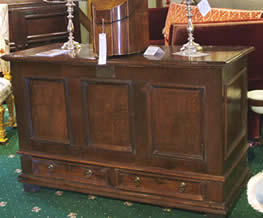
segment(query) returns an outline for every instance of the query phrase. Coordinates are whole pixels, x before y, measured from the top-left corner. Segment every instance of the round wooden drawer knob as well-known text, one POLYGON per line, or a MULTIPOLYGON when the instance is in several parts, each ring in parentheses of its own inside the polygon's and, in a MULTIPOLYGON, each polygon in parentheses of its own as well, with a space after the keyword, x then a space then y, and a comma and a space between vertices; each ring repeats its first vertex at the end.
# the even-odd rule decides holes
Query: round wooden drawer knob
POLYGON ((93 173, 91 169, 87 169, 89 170, 86 170, 85 175, 86 177, 90 177, 93 173))
POLYGON ((49 164, 48 166, 48 170, 49 168, 50 170, 54 168, 54 165, 53 164, 49 164))
POLYGON ((185 190, 186 186, 187 186, 185 182, 181 182, 179 186, 178 191, 181 193, 185 192, 185 190))
POLYGON ((135 177, 134 182, 136 186, 139 186, 141 182, 141 181, 140 177, 135 177))

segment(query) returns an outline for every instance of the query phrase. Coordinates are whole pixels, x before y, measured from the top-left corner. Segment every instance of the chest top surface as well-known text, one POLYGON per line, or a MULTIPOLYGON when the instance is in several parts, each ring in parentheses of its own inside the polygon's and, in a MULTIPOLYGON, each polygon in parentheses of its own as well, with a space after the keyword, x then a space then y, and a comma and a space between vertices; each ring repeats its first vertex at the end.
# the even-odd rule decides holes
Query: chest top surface
MULTIPOLYGON (((171 66, 179 66, 183 65, 188 66, 199 66, 224 65, 233 62, 238 59, 254 51, 254 47, 240 46, 227 47, 219 46, 205 46, 203 52, 209 55, 206 56, 193 58, 184 56, 175 55, 173 54, 181 49, 177 46, 163 46, 159 47, 165 51, 164 55, 160 57, 153 56, 149 57, 144 56, 143 53, 136 54, 132 55, 114 56, 107 59, 107 64, 121 65, 125 65, 160 66, 168 65, 171 66)), ((38 56, 37 54, 42 52, 60 48, 62 44, 51 44, 35 48, 19 51, 3 56, 2 58, 7 61, 16 62, 37 62, 62 63, 74 65, 97 65, 98 60, 89 60, 81 48, 79 52, 69 53, 55 56, 55 57, 38 56)))

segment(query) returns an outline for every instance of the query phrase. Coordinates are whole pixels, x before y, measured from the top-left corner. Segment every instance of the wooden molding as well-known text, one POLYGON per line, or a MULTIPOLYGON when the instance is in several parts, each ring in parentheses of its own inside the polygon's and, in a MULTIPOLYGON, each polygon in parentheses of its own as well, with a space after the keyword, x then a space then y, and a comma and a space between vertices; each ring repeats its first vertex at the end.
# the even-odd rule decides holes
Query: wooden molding
POLYGON ((86 28, 89 33, 90 33, 92 29, 92 25, 91 21, 87 15, 85 15, 83 11, 79 8, 79 15, 80 23, 86 28))

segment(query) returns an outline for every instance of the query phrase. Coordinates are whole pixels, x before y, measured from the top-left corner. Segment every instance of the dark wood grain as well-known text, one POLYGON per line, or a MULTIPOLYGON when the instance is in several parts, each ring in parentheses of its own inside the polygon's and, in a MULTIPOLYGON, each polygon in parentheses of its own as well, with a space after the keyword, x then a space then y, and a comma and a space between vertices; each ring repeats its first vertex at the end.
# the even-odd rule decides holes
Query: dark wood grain
POLYGON ((142 52, 146 49, 149 44, 149 32, 148 9, 148 0, 120 0, 116 1, 98 0, 94 0, 92 3, 93 25, 93 39, 95 52, 98 53, 99 51, 99 34, 103 32, 102 23, 102 19, 104 19, 104 32, 106 33, 107 43, 107 52, 108 56, 119 55, 124 55, 142 52))
POLYGON ((18 177, 22 183, 63 189, 159 205, 167 207, 174 207, 223 216, 229 213, 249 177, 247 154, 248 145, 246 136, 247 96, 247 72, 246 67, 247 55, 253 51, 253 47, 205 47, 203 51, 210 55, 199 58, 191 58, 173 55, 180 47, 161 47, 166 52, 162 60, 152 60, 140 54, 108 58, 107 66, 97 67, 97 60, 88 60, 80 53, 73 56, 66 54, 53 57, 41 57, 34 54, 39 52, 60 47, 60 43, 16 52, 2 57, 11 62, 16 103, 19 138, 19 152, 21 156, 23 173, 18 177))
POLYGON ((67 116, 67 112, 68 108, 65 106, 67 105, 66 98, 67 94, 66 93, 66 83, 62 80, 54 80, 36 79, 32 79, 28 78, 26 84, 28 92, 28 96, 30 96, 29 102, 31 110, 32 129, 31 138, 34 140, 51 140, 54 142, 58 142, 66 144, 70 143, 69 142, 68 123, 67 116), (53 94, 56 93, 56 95, 53 94))

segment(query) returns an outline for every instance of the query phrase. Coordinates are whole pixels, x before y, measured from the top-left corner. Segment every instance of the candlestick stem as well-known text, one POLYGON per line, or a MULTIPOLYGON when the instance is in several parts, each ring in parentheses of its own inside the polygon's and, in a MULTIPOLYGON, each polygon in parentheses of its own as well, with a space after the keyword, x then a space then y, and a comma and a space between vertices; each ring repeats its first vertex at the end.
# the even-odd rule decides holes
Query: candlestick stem
POLYGON ((67 30, 69 35, 68 37, 68 41, 63 44, 62 49, 66 49, 71 50, 75 49, 80 48, 80 44, 78 42, 74 41, 74 35, 73 37, 74 27, 73 21, 74 15, 73 17, 74 7, 75 5, 74 0, 67 0, 66 6, 67 6, 68 17, 67 15, 68 21, 67 30))

